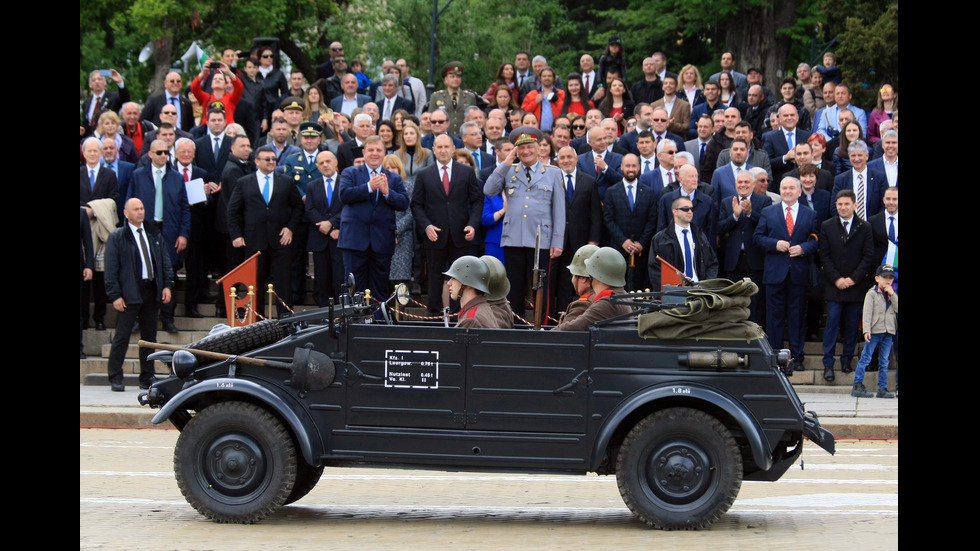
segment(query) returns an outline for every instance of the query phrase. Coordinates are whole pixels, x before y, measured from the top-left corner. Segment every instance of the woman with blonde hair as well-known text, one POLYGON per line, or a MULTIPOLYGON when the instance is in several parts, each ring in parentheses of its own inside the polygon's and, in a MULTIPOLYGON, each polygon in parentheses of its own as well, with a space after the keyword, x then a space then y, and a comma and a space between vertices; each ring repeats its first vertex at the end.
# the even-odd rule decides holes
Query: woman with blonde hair
POLYGON ((679 89, 677 93, 687 99, 692 108, 696 105, 706 102, 706 98, 703 92, 703 86, 701 74, 696 66, 689 64, 684 66, 678 74, 679 89))

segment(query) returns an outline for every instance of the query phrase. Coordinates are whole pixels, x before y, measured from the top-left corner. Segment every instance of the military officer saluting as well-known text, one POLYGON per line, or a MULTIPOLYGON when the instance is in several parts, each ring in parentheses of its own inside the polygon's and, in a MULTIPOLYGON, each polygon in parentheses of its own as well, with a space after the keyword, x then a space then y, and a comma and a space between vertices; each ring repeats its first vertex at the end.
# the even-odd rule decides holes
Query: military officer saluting
MULTIPOLYGON (((524 126, 512 131, 508 138, 516 146, 488 178, 484 186, 484 194, 491 198, 500 193, 506 193, 509 205, 505 215, 500 245, 504 250, 504 262, 511 288, 508 298, 515 313, 524 318, 526 281, 535 264, 536 232, 540 226, 540 247, 537 265, 545 270, 550 264, 549 259, 559 257, 562 251, 565 223, 565 197, 560 168, 543 164, 538 160, 538 143, 543 134, 536 128, 524 126)), ((544 284, 544 296, 548 297, 546 276, 544 284)))
POLYGON ((446 89, 434 92, 430 98, 428 111, 444 110, 448 118, 449 123, 448 132, 454 135, 458 135, 460 126, 464 122, 466 108, 471 105, 477 105, 477 94, 472 91, 461 88, 463 69, 463 64, 457 60, 443 66, 442 73, 446 89))
POLYGON ((444 274, 451 277, 448 283, 451 299, 461 302, 461 309, 456 327, 465 328, 499 328, 499 323, 486 299, 490 275, 489 267, 479 258, 467 255, 458 258, 444 274))

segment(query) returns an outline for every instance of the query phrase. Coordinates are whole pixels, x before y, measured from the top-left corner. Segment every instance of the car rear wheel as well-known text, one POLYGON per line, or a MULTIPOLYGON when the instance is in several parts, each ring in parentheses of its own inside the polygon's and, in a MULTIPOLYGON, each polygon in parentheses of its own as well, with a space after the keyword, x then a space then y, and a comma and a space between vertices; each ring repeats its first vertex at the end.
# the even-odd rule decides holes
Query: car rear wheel
POLYGON ((203 409, 186 424, 177 441, 174 454, 174 469, 179 488, 187 501, 204 516, 217 522, 249 524, 261 520, 279 509, 293 493, 297 475, 297 460, 295 447, 289 433, 273 415, 256 405, 242 402, 222 402, 203 409))
POLYGON ((617 483, 625 503, 640 520, 653 527, 666 530, 695 529, 705 528, 727 511, 736 500, 742 480, 742 461, 738 446, 727 429, 719 420, 704 412, 687 408, 672 408, 657 412, 643 419, 633 427, 624 440, 617 459, 617 483))

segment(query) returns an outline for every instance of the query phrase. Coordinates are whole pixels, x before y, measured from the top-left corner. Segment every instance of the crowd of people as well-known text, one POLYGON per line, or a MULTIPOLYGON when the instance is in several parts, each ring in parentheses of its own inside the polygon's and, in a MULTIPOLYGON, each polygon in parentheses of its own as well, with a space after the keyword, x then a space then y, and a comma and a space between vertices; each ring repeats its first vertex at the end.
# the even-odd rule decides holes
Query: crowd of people
MULTIPOLYGON (((145 214, 147 233, 162 242, 169 265, 186 273, 185 315, 199 318, 198 303, 212 301, 207 282, 259 251, 259 286, 270 280, 281 300, 279 312, 311 300, 321 306, 337 296, 346 273, 354 273, 356 288, 384 301, 395 282, 406 282, 414 294, 427 289, 429 315, 460 312, 460 320, 492 319, 482 308, 491 273, 506 273, 506 303, 521 320, 529 305, 550 324, 602 292, 583 292, 583 247, 601 247, 599 266, 611 266, 607 251, 615 251, 626 266, 621 280, 602 267, 604 292, 656 289, 673 273, 693 282, 716 277, 753 279, 762 289, 752 300, 750 319, 764 326, 775 349, 787 335, 793 357, 788 370, 802 369, 804 340, 823 340, 825 379, 834 380, 836 343, 843 341, 839 370, 850 372, 865 298, 880 265, 897 252, 898 95, 892 83, 880 83, 877 104, 866 110, 851 103, 850 83, 843 82, 835 54, 826 52, 822 65, 799 64, 795 74, 769 83, 758 67, 738 73, 732 52, 721 55, 721 71, 705 79, 693 64, 671 72, 665 55, 658 51, 643 60, 641 80, 627 83, 622 41, 614 35, 598 60, 586 52, 573 72, 560 73, 543 58, 521 51, 497 69, 492 82, 468 82, 477 92, 464 87, 464 64, 449 62, 441 69, 442 87, 430 95, 404 59, 385 61, 376 80, 336 42, 310 85, 301 71, 280 71, 274 46, 258 46, 248 53, 229 49, 203 65, 187 87, 179 71, 166 75, 163 92, 150 96, 142 106, 130 101, 123 76, 114 70, 92 71, 80 121, 81 215, 92 238, 82 237, 81 326, 103 329, 107 302, 117 306, 121 276, 156 285, 152 292, 165 330, 175 331, 171 279, 108 272, 110 234, 145 214), (311 264, 315 285, 311 298, 305 289, 311 264), (544 304, 537 304, 531 288, 544 287, 544 304), (185 182, 201 181, 191 194, 185 182)), ((143 273, 153 265, 153 255, 142 250, 143 273)), ((126 316, 129 326, 144 317, 126 316)))

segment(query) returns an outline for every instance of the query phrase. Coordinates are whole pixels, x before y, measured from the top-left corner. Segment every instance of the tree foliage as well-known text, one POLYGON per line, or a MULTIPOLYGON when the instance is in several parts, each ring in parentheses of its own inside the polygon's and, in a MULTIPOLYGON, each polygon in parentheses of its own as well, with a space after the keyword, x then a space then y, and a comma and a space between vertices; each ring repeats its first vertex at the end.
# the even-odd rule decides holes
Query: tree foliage
POLYGON ((877 104, 877 91, 881 84, 889 82, 898 90, 898 3, 892 3, 863 18, 849 16, 845 21, 845 29, 840 38, 840 47, 836 53, 838 57, 844 81, 850 83, 854 103, 861 106, 872 107, 877 104))

